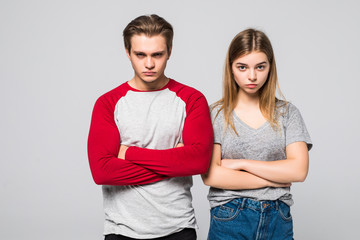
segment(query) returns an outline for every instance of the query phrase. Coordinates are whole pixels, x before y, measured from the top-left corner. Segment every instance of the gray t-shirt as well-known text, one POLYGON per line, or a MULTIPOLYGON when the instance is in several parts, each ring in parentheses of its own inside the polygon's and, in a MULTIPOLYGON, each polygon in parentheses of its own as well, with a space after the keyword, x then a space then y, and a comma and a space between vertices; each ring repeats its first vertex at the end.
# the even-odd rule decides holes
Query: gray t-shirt
MULTIPOLYGON (((279 116, 278 120, 280 126, 280 130, 274 130, 268 121, 257 129, 252 128, 245 123, 233 112, 232 114, 234 126, 238 134, 237 136, 230 126, 225 129, 224 116, 222 110, 216 117, 219 107, 214 108, 211 113, 212 117, 214 132, 214 143, 221 144, 221 159, 247 159, 267 161, 286 159, 286 146, 292 143, 301 141, 306 142, 309 150, 312 146, 311 140, 304 122, 298 109, 292 104, 288 102, 287 107, 281 100, 278 104, 282 105, 278 112, 279 116)), ((226 203, 236 198, 251 198, 257 200, 280 200, 289 205, 293 204, 292 196, 290 193, 290 188, 281 188, 267 187, 259 189, 245 190, 227 190, 211 187, 209 191, 208 198, 211 207, 215 207, 226 203)))

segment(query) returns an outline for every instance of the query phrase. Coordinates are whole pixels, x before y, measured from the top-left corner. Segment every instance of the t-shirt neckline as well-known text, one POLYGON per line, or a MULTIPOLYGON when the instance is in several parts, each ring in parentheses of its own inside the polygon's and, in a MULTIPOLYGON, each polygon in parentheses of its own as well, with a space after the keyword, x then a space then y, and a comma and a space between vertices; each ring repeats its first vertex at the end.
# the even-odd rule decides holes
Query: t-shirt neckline
POLYGON ((169 79, 169 80, 167 84, 161 88, 160 89, 150 90, 141 90, 134 88, 130 86, 129 81, 126 82, 127 87, 131 90, 133 91, 140 92, 152 92, 161 91, 167 88, 169 88, 169 87, 173 82, 174 80, 170 78, 169 79))

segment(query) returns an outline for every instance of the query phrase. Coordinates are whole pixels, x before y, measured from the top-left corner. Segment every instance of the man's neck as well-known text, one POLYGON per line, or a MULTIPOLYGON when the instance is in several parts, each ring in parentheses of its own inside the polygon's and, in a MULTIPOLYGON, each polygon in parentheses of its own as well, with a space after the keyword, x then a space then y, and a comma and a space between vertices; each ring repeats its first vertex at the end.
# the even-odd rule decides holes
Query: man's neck
POLYGON ((151 82, 147 82, 143 80, 138 78, 135 75, 135 77, 131 79, 128 83, 132 88, 143 91, 151 91, 158 90, 162 88, 168 84, 169 80, 170 79, 165 76, 161 77, 161 78, 151 82))

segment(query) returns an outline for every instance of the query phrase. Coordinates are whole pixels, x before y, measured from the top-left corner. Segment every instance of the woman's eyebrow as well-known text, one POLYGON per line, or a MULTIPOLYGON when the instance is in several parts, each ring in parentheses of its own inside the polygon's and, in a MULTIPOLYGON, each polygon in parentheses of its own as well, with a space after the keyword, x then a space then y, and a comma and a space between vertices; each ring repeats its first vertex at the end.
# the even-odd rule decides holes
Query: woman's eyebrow
MULTIPOLYGON (((255 64, 257 65, 265 64, 269 63, 266 61, 264 61, 262 62, 255 64)), ((237 62, 236 65, 247 65, 245 66, 249 65, 244 63, 239 62, 237 62)))

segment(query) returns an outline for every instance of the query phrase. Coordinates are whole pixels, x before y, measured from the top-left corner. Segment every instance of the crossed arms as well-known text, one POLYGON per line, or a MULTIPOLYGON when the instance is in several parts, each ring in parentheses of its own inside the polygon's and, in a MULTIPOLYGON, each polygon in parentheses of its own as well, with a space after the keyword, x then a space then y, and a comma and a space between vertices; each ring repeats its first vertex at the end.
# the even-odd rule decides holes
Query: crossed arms
POLYGON ((205 97, 201 94, 194 94, 189 101, 186 107, 187 116, 183 128, 183 139, 184 147, 161 150, 157 150, 134 147, 127 148, 125 159, 118 158, 118 155, 121 143, 121 137, 114 120, 114 113, 112 104, 103 97, 98 99, 94 107, 88 140, 88 151, 89 163, 93 178, 96 184, 103 185, 133 185, 144 184, 159 181, 171 177, 186 176, 205 173, 208 169, 209 164, 211 157, 213 138, 213 133, 208 105, 205 97))
POLYGON ((206 185, 224 189, 234 190, 239 189, 254 189, 266 187, 286 187, 290 186, 292 182, 300 182, 304 181, 307 175, 309 162, 307 146, 305 142, 296 142, 289 144, 286 148, 286 153, 287 159, 272 161, 263 161, 244 159, 225 159, 221 160, 221 144, 214 144, 213 154, 209 170, 206 174, 202 175, 203 180, 206 185))

